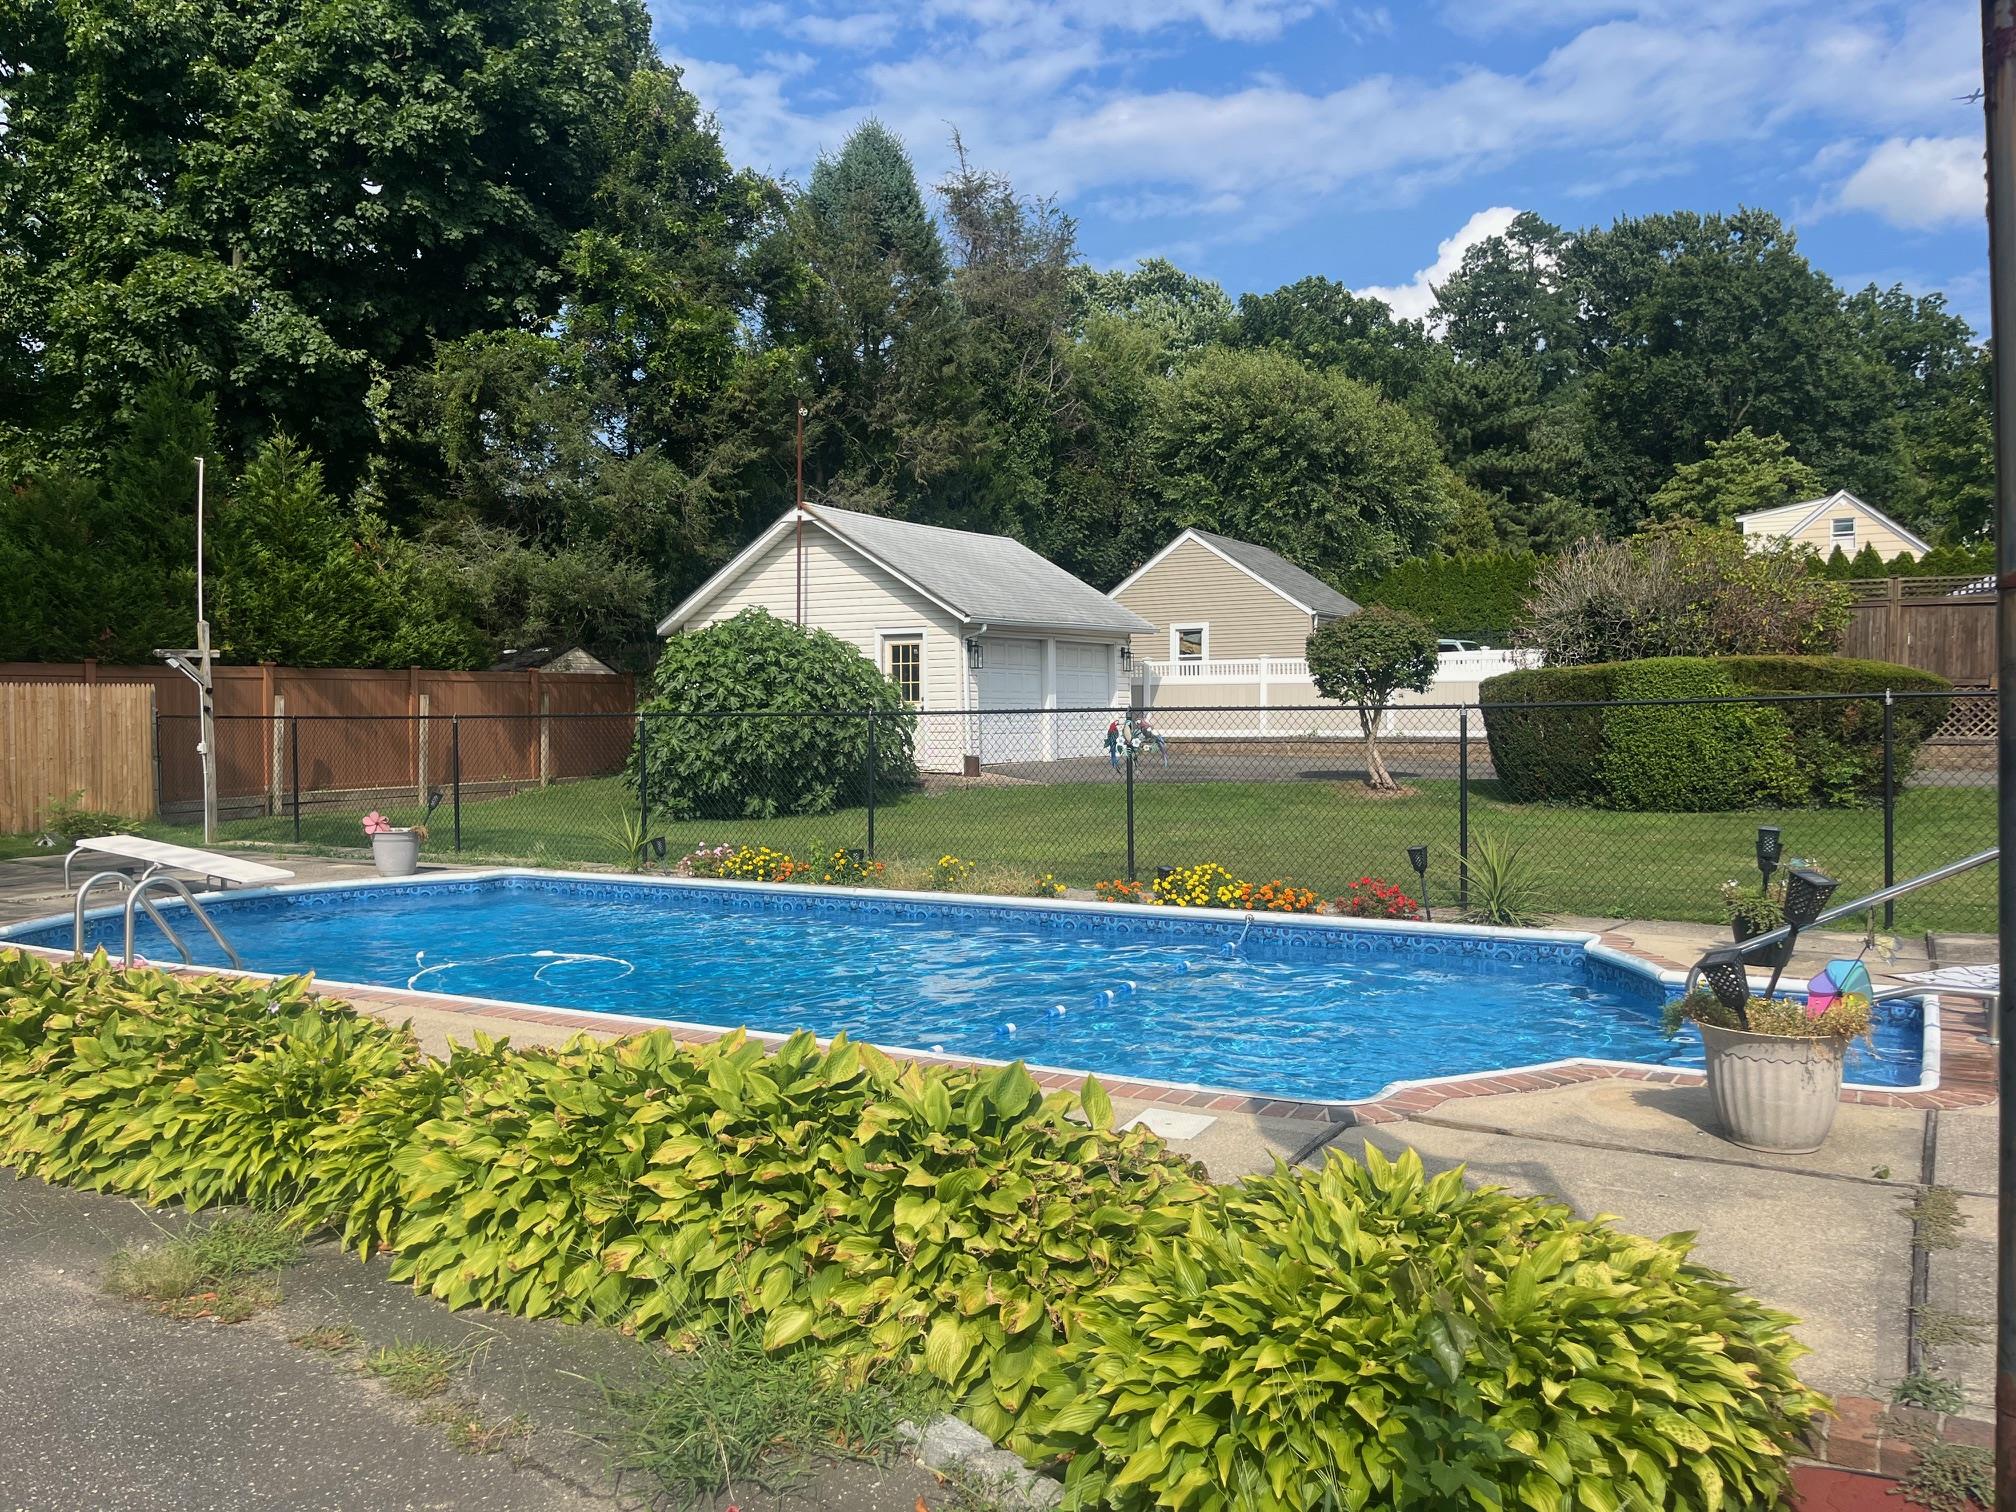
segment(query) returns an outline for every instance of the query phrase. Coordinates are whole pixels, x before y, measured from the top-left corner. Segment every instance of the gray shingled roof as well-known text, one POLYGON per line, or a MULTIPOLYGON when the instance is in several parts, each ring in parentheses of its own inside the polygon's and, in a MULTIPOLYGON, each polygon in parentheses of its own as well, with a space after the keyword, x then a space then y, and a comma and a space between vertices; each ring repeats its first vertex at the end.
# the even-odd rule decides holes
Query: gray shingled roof
POLYGON ((976 623, 1018 627, 1134 633, 1154 630, 1152 624, 1020 543, 1005 537, 923 525, 813 504, 806 512, 848 543, 882 563, 976 623))
POLYGON ((1268 548, 1195 528, 1195 535, 1288 597, 1317 613, 1341 617, 1357 613, 1362 606, 1268 548))

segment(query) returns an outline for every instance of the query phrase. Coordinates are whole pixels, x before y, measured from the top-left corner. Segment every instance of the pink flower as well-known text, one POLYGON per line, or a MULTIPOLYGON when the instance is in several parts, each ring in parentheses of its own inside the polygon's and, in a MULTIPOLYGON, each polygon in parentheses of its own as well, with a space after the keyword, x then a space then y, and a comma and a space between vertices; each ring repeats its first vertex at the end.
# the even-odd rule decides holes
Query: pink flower
POLYGON ((362 827, 365 834, 372 835, 391 832, 395 827, 380 812, 373 810, 362 819, 362 827))

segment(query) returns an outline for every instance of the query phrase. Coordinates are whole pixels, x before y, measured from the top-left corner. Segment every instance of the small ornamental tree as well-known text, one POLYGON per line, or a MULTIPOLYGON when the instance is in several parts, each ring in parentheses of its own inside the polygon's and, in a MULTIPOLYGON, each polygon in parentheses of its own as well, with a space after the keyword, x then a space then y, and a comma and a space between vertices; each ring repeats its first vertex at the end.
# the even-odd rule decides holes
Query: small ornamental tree
POLYGON ((1305 654, 1312 678, 1322 695, 1356 706, 1365 741, 1368 784, 1375 790, 1390 791, 1397 788, 1378 751, 1378 727, 1392 695, 1399 690, 1426 691, 1438 663, 1436 634, 1425 621, 1408 612, 1375 605, 1350 616, 1326 622, 1308 637, 1305 654))
POLYGON ((874 712, 874 781, 883 791, 915 781, 913 750, 915 721, 896 686, 853 646, 822 630, 808 630, 753 607, 722 623, 670 639, 640 709, 640 742, 628 775, 633 787, 642 781, 651 813, 674 819, 747 818, 821 814, 866 801, 870 711, 874 712))

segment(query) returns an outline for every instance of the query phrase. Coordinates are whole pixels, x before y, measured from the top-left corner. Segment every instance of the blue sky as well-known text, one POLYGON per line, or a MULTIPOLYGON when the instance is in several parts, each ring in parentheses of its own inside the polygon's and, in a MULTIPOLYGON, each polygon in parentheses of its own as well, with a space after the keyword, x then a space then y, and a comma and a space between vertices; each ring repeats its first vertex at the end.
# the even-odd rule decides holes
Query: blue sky
POLYGON ((871 112, 904 136, 927 185, 946 169, 955 126, 978 165, 1007 172, 1022 192, 1053 195, 1078 219, 1084 255, 1104 267, 1161 254, 1239 294, 1319 272, 1418 315, 1465 244, 1528 208, 1570 228, 1665 209, 1771 208, 1796 224, 1805 252, 1846 287, 1900 281, 1917 292, 1943 289, 1958 312, 1986 327, 1980 106, 1963 101, 1979 78, 1978 7, 1969 0, 1426 0, 1378 5, 1339 0, 927 0, 920 4, 763 0, 745 4, 652 0, 658 45, 712 111, 737 162, 796 180, 871 112))

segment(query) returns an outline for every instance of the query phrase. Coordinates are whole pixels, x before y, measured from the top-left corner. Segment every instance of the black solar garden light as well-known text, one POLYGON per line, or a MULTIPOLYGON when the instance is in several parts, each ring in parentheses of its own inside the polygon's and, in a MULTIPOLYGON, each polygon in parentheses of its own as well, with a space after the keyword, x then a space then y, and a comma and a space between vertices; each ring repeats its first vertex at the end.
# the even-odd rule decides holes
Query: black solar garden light
POLYGON ((1429 901, 1427 885, 1428 847, 1424 844, 1408 847, 1407 854, 1411 865, 1418 876, 1425 918, 1432 923, 1432 907, 1429 901))
POLYGON ((662 836, 652 837, 649 843, 649 848, 654 860, 662 862, 666 859, 668 846, 666 837, 662 836))
POLYGON ((430 788, 427 797, 426 809, 423 821, 430 819, 435 811, 444 801, 443 791, 439 788, 430 788))
POLYGON ((1767 892, 1772 875, 1779 863, 1782 852, 1781 829, 1777 826, 1758 826, 1756 838, 1756 861, 1762 877, 1762 889, 1767 892))
POLYGON ((1739 1027, 1748 1030, 1747 1005, 1750 994, 1745 953, 1739 946, 1726 945, 1711 950, 1700 959, 1696 969, 1721 1004, 1735 1015, 1739 1027))
MULTIPOLYGON (((1789 871, 1784 912, 1788 935, 1784 949, 1784 959, 1788 960, 1799 932, 1816 920, 1839 885, 1838 881, 1810 868, 1796 867, 1789 871)), ((1774 994, 1785 964, 1783 960, 1774 970, 1766 996, 1774 994)))

